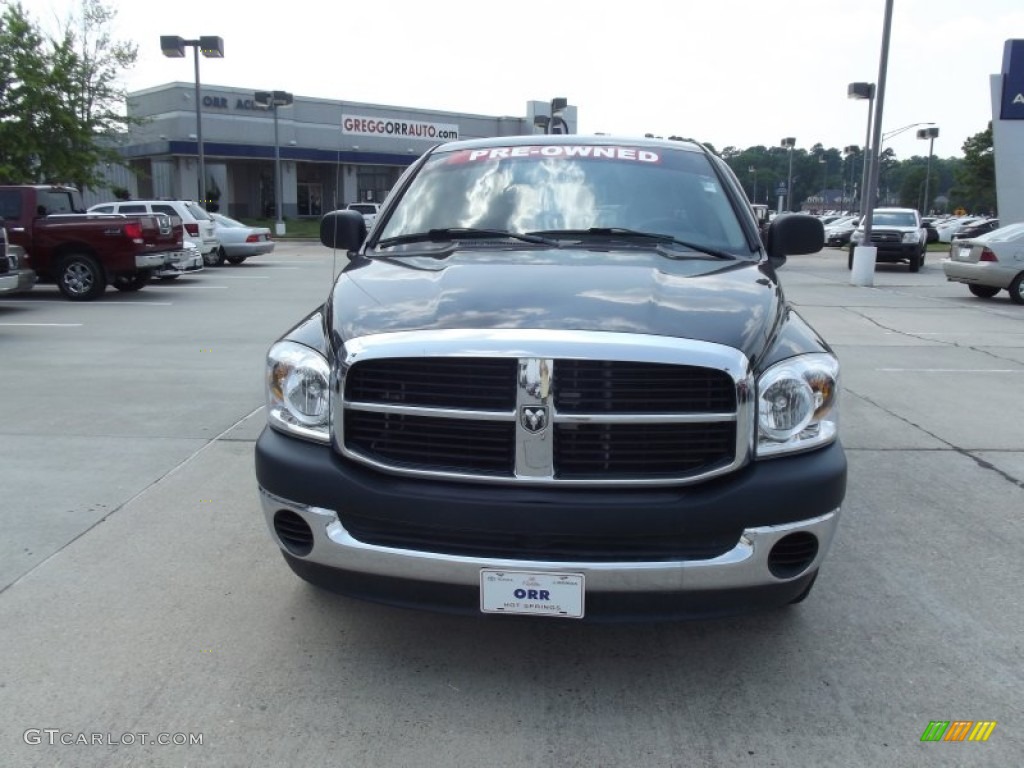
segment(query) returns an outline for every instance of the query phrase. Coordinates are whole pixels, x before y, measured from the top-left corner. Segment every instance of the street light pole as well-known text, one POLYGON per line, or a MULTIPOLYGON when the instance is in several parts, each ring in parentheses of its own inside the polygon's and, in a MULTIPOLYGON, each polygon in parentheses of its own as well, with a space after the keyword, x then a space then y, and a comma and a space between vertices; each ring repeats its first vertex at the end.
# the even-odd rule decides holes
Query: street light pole
POLYGON ((757 169, 753 166, 749 166, 748 171, 752 174, 753 178, 753 184, 752 197, 751 202, 756 203, 757 201, 757 169))
POLYGON ((823 182, 821 200, 821 215, 825 215, 826 210, 825 208, 826 204, 827 182, 827 160, 823 154, 819 156, 818 162, 823 165, 823 182))
POLYGON ((893 8, 893 0, 886 0, 884 14, 882 39, 879 63, 877 102, 874 118, 867 186, 865 190, 865 209, 862 226, 861 245, 854 249, 850 265, 851 269, 851 284, 872 286, 877 258, 877 248, 871 245, 873 214, 877 196, 878 174, 878 158, 881 139, 881 131, 886 83, 893 8))
POLYGON ((792 210, 791 196, 792 194, 792 173, 793 151, 796 141, 795 137, 785 137, 780 142, 782 147, 787 147, 789 151, 787 186, 786 210, 792 210))
POLYGON ((906 131, 921 125, 934 126, 935 122, 916 122, 893 130, 882 134, 880 146, 884 146, 885 141, 905 132, 906 131))
POLYGON ((939 127, 932 127, 918 130, 917 135, 917 139, 929 139, 929 149, 925 185, 924 202, 922 215, 928 215, 930 208, 930 168, 932 159, 934 140, 939 134, 939 127))
POLYGON ((862 217, 865 213, 866 192, 868 183, 869 167, 870 145, 875 91, 875 83, 856 82, 848 84, 848 98, 863 100, 868 100, 869 106, 866 134, 863 157, 859 212, 862 217))
POLYGON ((854 170, 854 163, 850 162, 850 158, 859 151, 858 145, 847 145, 843 151, 846 156, 849 167, 849 188, 850 190, 848 210, 853 210, 853 201, 855 197, 855 186, 853 168, 854 170))
POLYGON ((278 91, 257 91, 254 95, 254 103, 262 108, 272 110, 273 114, 274 138, 274 152, 275 208, 276 214, 275 229, 276 235, 285 235, 286 229, 283 217, 282 180, 280 162, 280 151, 278 127, 278 108, 282 106, 290 106, 293 102, 293 96, 290 92, 278 91))
POLYGON ((567 97, 557 97, 552 99, 549 105, 549 116, 540 115, 534 116, 534 124, 536 127, 543 128, 545 134, 570 134, 569 126, 563 116, 564 112, 568 105, 567 97))
POLYGON ((202 133, 199 54, 207 58, 223 58, 224 54, 223 38, 216 36, 205 36, 192 40, 186 40, 179 36, 160 36, 162 54, 171 58, 183 58, 185 54, 184 47, 192 47, 194 54, 195 86, 195 106, 197 127, 198 185, 198 202, 205 208, 208 202, 206 198, 206 186, 205 157, 202 133))

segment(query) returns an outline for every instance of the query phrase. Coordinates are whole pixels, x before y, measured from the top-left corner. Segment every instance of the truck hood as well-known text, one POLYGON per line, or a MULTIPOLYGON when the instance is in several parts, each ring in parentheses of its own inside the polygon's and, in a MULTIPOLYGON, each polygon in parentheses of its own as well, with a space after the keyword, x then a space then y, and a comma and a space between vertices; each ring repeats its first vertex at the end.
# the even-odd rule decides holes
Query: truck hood
POLYGON ((780 287, 770 267, 747 261, 726 261, 703 257, 667 258, 652 251, 506 250, 460 248, 442 260, 426 257, 356 259, 342 272, 334 288, 328 314, 333 337, 338 341, 374 334, 415 330, 512 328, 619 332, 696 339, 731 346, 754 358, 765 348, 777 325, 783 301, 780 287))

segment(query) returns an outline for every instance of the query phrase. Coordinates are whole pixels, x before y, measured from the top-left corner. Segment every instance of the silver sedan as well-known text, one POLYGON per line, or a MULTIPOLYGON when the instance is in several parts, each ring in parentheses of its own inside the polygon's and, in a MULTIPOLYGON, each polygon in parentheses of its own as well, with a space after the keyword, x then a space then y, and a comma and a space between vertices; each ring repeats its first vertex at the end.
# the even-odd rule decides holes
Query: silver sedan
POLYGON ((264 227, 253 227, 218 213, 209 213, 215 224, 216 236, 220 243, 218 254, 218 265, 226 260, 232 264, 241 264, 246 258, 272 252, 275 246, 269 229, 264 227))
POLYGON ((1017 304, 1024 304, 1024 222, 1001 227, 988 233, 971 239, 953 241, 948 259, 942 263, 947 280, 965 283, 972 294, 984 298, 991 298, 1004 289, 1008 291, 1011 301, 1017 304))

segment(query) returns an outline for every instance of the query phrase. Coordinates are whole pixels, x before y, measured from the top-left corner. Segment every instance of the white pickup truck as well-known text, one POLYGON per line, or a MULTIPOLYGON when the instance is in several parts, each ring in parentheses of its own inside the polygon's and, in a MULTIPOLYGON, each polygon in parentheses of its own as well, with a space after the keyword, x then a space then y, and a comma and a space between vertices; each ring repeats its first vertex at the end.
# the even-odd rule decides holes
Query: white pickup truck
POLYGON ((358 212, 362 215, 368 231, 370 230, 374 223, 380 208, 380 204, 372 202, 356 202, 347 204, 346 209, 358 212))

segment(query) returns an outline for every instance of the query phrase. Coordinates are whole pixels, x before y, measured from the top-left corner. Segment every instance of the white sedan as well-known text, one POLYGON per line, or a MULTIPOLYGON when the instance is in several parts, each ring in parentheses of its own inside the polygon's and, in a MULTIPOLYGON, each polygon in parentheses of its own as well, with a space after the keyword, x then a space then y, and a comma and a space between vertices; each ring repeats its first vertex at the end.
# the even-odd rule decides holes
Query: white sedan
POLYGON ((969 216, 952 218, 941 222, 936 222, 933 226, 938 233, 939 242, 950 243, 954 234, 956 234, 960 229, 979 221, 981 217, 969 216))
POLYGON ((250 226, 231 218, 218 213, 209 213, 215 224, 217 238, 220 243, 217 263, 222 264, 225 260, 233 264, 240 264, 249 257, 273 252, 275 245, 268 228, 250 226))
POLYGON ((1024 304, 1024 222, 1005 226, 971 239, 955 241, 951 246, 950 258, 942 263, 947 280, 965 283, 972 294, 982 298, 991 298, 1004 289, 1008 291, 1011 301, 1017 304, 1024 304))

